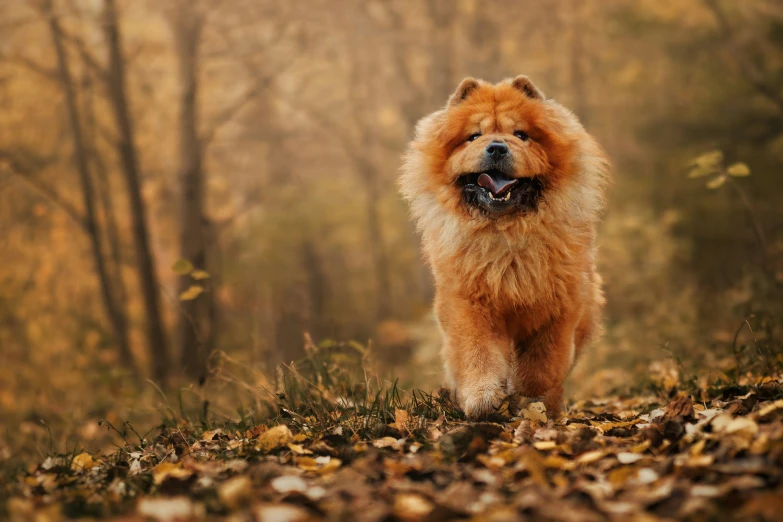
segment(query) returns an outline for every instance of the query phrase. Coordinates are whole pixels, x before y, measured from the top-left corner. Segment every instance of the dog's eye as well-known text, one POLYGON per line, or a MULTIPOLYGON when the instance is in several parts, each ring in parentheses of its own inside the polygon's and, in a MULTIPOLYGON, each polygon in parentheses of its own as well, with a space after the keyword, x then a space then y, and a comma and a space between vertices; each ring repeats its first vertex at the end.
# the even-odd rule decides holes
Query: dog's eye
POLYGON ((523 141, 527 141, 529 138, 528 134, 523 131, 518 130, 513 132, 514 136, 515 136, 523 141))
POLYGON ((479 138, 481 135, 480 133, 476 133, 469 136, 466 141, 469 142, 471 142, 479 138))

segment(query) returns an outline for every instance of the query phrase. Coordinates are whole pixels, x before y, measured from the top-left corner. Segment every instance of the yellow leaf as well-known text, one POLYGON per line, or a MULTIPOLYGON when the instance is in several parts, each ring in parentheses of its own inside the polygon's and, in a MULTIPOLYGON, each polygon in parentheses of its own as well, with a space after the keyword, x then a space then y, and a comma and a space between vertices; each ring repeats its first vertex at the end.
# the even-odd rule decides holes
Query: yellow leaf
POLYGON ((716 165, 720 163, 723 159, 723 152, 719 150, 712 150, 697 157, 692 161, 691 165, 716 165))
POLYGON ((538 441, 533 444, 534 448, 541 451, 554 449, 557 445, 555 441, 538 441))
POLYGON ((373 446, 380 449, 385 448, 391 448, 398 451, 402 449, 402 443, 396 439, 392 437, 387 436, 373 441, 373 446))
POLYGON ((220 433, 220 430, 210 430, 212 431, 207 431, 203 432, 202 436, 202 440, 205 441, 212 441, 215 436, 216 435, 220 433))
POLYGON ((712 190, 718 189, 720 187, 726 182, 727 178, 724 174, 713 179, 706 183, 706 187, 712 190))
POLYGON ((296 465, 301 469, 305 471, 316 471, 319 467, 314 457, 302 457, 296 459, 296 465))
POLYGON ((286 445, 288 446, 288 448, 294 453, 298 455, 301 455, 312 454, 312 451, 305 449, 302 445, 290 443, 286 445))
POLYGON ((198 269, 193 271, 190 274, 193 279, 198 280, 202 280, 210 278, 211 276, 207 271, 198 269))
POLYGON ((153 469, 153 477, 155 485, 159 485, 168 478, 183 479, 190 477, 192 472, 183 468, 181 462, 179 463, 163 462, 153 469))
POLYGON ((171 268, 173 272, 179 275, 186 275, 193 271, 194 268, 191 262, 185 259, 178 259, 172 266, 171 268))
POLYGON ((703 177, 717 172, 720 170, 720 166, 723 160, 723 153, 717 149, 701 155, 696 158, 688 165, 689 169, 688 178, 694 178, 703 177))
POLYGON ((279 425, 271 428, 259 436, 256 445, 256 450, 265 452, 269 452, 273 450, 284 446, 291 442, 293 437, 289 429, 286 425, 279 425))
POLYGON ((739 177, 745 177, 749 176, 751 172, 749 168, 746 164, 742 163, 735 163, 728 167, 727 172, 730 176, 739 177))
POLYGON ((585 465, 591 464, 598 461, 606 455, 603 451, 599 450, 592 450, 594 451, 589 451, 580 455, 576 460, 578 464, 585 465))
POLYGON ((783 399, 779 399, 773 403, 767 404, 759 409, 759 410, 756 414, 757 418, 762 418, 779 409, 783 409, 783 399))
POLYGON ((199 296, 204 290, 202 286, 198 285, 191 285, 189 288, 180 294, 179 299, 182 301, 186 301, 193 300, 199 296))
POLYGON ((75 456, 71 464, 71 469, 75 471, 79 471, 88 470, 98 465, 93 459, 89 453, 84 452, 76 456, 75 456))
POLYGON ((567 471, 575 469, 576 463, 554 454, 550 454, 545 458, 544 462, 544 466, 548 468, 563 470, 567 471))
POLYGON ((334 471, 340 467, 342 463, 340 459, 328 457, 322 457, 330 460, 322 463, 320 469, 319 467, 318 473, 322 474, 326 474, 334 471))
POLYGON ((329 473, 337 469, 341 466, 342 462, 341 460, 327 456, 315 457, 317 458, 307 457, 299 457, 295 459, 296 466, 305 471, 316 472, 320 474, 324 474, 329 473))

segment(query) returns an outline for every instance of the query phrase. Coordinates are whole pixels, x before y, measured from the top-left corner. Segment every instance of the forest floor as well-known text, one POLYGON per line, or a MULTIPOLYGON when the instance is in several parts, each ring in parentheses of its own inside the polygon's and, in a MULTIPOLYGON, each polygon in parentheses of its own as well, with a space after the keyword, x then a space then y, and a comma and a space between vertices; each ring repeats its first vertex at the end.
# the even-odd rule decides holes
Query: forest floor
POLYGON ((0 487, 0 517, 16 521, 53 521, 62 519, 100 517, 126 521, 158 520, 303 521, 330 520, 360 521, 527 520, 597 521, 606 520, 781 520, 783 516, 783 376, 758 377, 746 374, 730 383, 720 378, 708 385, 684 384, 669 375, 653 386, 627 394, 573 401, 560 419, 548 419, 541 402, 525 401, 518 412, 500 411, 485 422, 468 422, 444 393, 401 392, 395 385, 375 386, 337 368, 342 364, 312 359, 308 367, 299 366, 285 379, 264 421, 244 416, 228 423, 173 414, 148 434, 137 433, 130 424, 115 426, 105 421, 101 426, 116 433, 117 445, 113 450, 93 453, 77 449, 67 454, 44 454, 40 461, 6 474, 0 487))

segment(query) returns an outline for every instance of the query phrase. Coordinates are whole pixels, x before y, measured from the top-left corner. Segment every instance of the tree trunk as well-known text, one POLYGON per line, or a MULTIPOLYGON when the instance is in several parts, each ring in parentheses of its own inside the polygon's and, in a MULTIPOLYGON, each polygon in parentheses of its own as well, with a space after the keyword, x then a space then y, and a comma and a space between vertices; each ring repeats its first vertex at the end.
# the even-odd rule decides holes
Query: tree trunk
POLYGON ((109 71, 108 78, 109 94, 119 134, 119 151, 122 167, 128 190, 132 222, 132 229, 140 280, 147 320, 147 335, 154 379, 164 386, 167 384, 169 362, 167 353, 166 338, 161 309, 158 278, 156 272, 154 259, 150 246, 145 204, 141 194, 141 183, 132 121, 130 116, 126 90, 125 68, 115 0, 105 0, 105 31, 109 52, 109 71))
POLYGON ((365 160, 360 159, 359 174, 365 186, 366 210, 369 248, 377 283, 377 297, 376 320, 380 322, 391 317, 392 310, 391 305, 391 284, 390 280, 388 256, 386 251, 379 210, 379 192, 377 176, 372 165, 368 164, 365 160))
POLYGON ((569 55, 573 98, 572 109, 580 120, 583 126, 587 127, 589 120, 589 107, 587 80, 584 70, 585 62, 589 59, 585 50, 583 38, 583 31, 586 26, 582 12, 584 5, 583 0, 570 0, 570 17, 571 47, 569 55))
POLYGON ((103 303, 117 343, 123 365, 128 368, 135 377, 140 376, 130 347, 126 317, 122 302, 118 302, 114 292, 106 261, 104 257, 101 236, 96 214, 94 186, 90 175, 86 145, 78 108, 78 104, 58 17, 52 12, 51 3, 45 4, 49 27, 57 58, 57 64, 64 95, 73 138, 74 156, 79 175, 85 215, 85 227, 90 241, 93 258, 99 279, 103 303))
POLYGON ((308 330, 314 339, 318 342, 326 333, 326 326, 325 321, 328 279, 322 268, 323 263, 312 241, 308 239, 302 243, 302 256, 303 264, 307 277, 308 299, 309 310, 308 319, 308 330))
MULTIPOLYGON (((203 16, 195 6, 183 4, 177 11, 173 26, 177 48, 180 87, 179 144, 180 166, 179 180, 181 197, 180 206, 180 257, 189 261, 198 269, 207 269, 207 226, 205 190, 206 178, 203 163, 203 147, 198 132, 199 52, 203 21, 203 16)), ((212 326, 211 319, 213 308, 210 302, 214 300, 213 292, 205 292, 196 299, 180 302, 179 334, 181 365, 189 377, 200 380, 205 375, 212 326)), ((180 292, 185 291, 194 281, 186 275, 180 278, 180 292)))
POLYGON ((430 51, 430 81, 432 102, 429 104, 433 107, 441 106, 456 87, 454 75, 454 37, 456 13, 459 7, 457 3, 450 0, 427 0, 428 14, 433 26, 432 41, 430 51))

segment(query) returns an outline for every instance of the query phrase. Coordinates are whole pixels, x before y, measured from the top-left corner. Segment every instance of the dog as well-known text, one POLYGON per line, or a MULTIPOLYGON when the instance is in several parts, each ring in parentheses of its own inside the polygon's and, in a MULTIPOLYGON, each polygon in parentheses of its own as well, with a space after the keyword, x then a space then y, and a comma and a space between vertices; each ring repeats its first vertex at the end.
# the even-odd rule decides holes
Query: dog
POLYGON ((436 293, 434 307, 443 339, 442 354, 446 382, 468 419, 484 418, 508 398, 523 397, 542 399, 550 418, 557 418, 562 412, 565 379, 584 348, 601 336, 603 299, 601 279, 595 268, 596 230, 604 205, 609 166, 606 156, 573 113, 541 92, 528 77, 522 75, 494 84, 472 78, 464 78, 443 108, 421 119, 405 155, 399 187, 420 232, 424 257, 432 269, 436 293))

